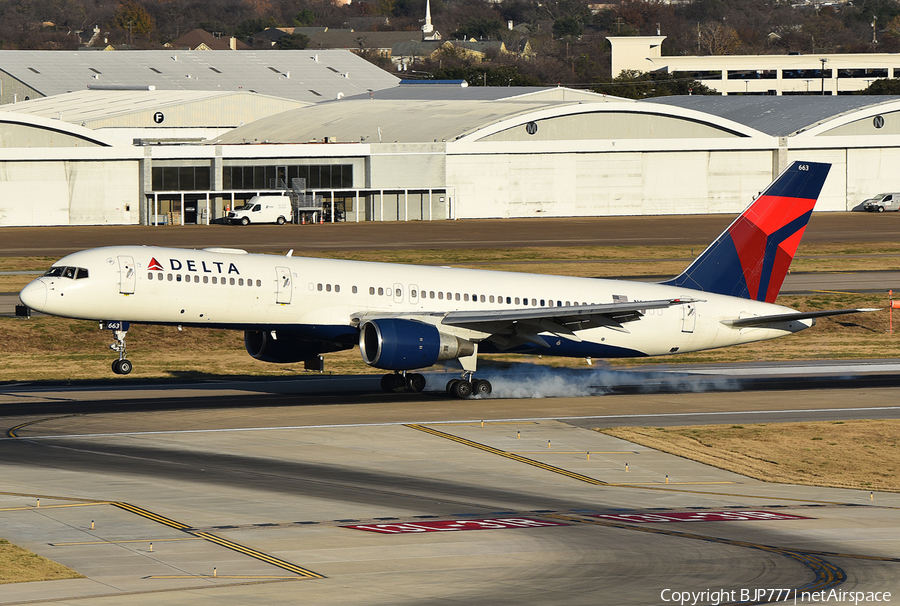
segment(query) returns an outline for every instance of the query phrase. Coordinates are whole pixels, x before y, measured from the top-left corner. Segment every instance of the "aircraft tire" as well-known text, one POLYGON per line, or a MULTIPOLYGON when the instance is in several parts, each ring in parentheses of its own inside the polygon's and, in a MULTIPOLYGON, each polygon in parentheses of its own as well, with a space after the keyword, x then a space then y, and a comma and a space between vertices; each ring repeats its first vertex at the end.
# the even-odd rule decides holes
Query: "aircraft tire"
POLYGON ((286 222, 285 218, 283 216, 279 216, 276 221, 277 224, 280 225, 284 225, 286 222))
POLYGON ((492 392, 492 386, 490 382, 486 380, 482 379, 477 379, 472 382, 472 394, 475 396, 489 396, 492 392))
POLYGON ((446 392, 448 396, 450 396, 454 395, 454 392, 455 384, 461 380, 459 379, 451 379, 446 385, 446 392))
POLYGON ((243 217, 240 222, 241 222, 241 224, 245 226, 250 224, 250 222, 249 218, 245 217, 243 217))
POLYGON ((382 375, 380 383, 382 390, 385 392, 392 393, 392 383, 394 374, 392 373, 382 375))
POLYGON ((407 374, 406 384, 407 390, 411 392, 419 393, 423 391, 426 385, 426 380, 423 375, 416 373, 407 374))
POLYGON ((463 380, 459 380, 454 386, 452 395, 460 399, 465 399, 469 398, 472 394, 472 384, 467 381, 463 380))
POLYGON ((390 391, 394 393, 400 393, 406 390, 406 379, 402 375, 398 374, 389 374, 390 380, 389 384, 390 386, 390 391))
POLYGON ((126 359, 118 360, 119 364, 119 374, 127 375, 132 371, 133 365, 130 361, 126 359))
POLYGON ((120 369, 120 364, 121 360, 115 360, 112 364, 112 369, 115 374, 122 374, 122 373, 120 369))

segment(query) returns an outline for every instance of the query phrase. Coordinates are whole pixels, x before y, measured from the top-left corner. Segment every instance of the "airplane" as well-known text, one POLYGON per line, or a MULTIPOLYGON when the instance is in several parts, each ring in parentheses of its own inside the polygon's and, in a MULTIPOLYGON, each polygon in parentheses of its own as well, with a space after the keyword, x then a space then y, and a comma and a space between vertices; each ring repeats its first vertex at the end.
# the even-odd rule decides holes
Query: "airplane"
POLYGON ((124 344, 130 323, 242 330, 247 352, 257 360, 276 363, 318 362, 320 354, 359 347, 363 361, 386 372, 380 384, 387 392, 422 391, 426 382, 419 370, 447 360, 458 360, 463 373, 446 384, 447 395, 463 398, 490 395, 491 383, 475 377, 478 354, 515 353, 590 358, 661 356, 751 343, 798 332, 815 325, 815 318, 875 310, 857 309, 800 312, 774 303, 830 169, 829 163, 794 162, 682 273, 673 279, 657 283, 298 257, 262 254, 224 248, 187 249, 138 246, 116 246, 85 250, 65 256, 20 292, 21 303, 44 314, 96 321, 114 333, 114 373, 127 374, 133 369, 124 344))

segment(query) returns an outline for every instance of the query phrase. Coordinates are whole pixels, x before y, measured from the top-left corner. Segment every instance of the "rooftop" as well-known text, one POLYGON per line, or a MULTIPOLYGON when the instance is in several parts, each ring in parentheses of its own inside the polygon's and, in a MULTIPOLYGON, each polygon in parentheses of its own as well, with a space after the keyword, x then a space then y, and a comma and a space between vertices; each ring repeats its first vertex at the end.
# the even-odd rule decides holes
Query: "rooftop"
POLYGON ((853 95, 827 96, 781 96, 700 95, 696 96, 675 96, 647 99, 640 102, 674 106, 695 110, 734 121, 772 136, 789 136, 808 129, 816 125, 864 108, 899 101, 899 96, 875 96, 853 95))
MULTIPOLYGON (((233 97, 233 105, 239 107, 258 101, 286 110, 297 107, 300 102, 240 91, 218 91, 102 90, 86 90, 5 105, 3 109, 9 112, 47 118, 77 124, 81 124, 144 112, 156 112, 178 107, 188 107, 199 102, 233 97)), ((221 125, 225 115, 206 115, 200 111, 195 114, 203 125, 221 125)))
POLYGON ((346 50, 184 51, 121 51, 99 52, 75 51, 28 51, 0 50, 0 70, 47 96, 87 89, 90 85, 155 87, 160 90, 205 91, 247 91, 303 101, 316 102, 394 87, 400 82, 398 78, 346 50))
POLYGON ((295 143, 322 142, 327 136, 331 142, 404 143, 422 143, 453 140, 477 129, 519 114, 554 105, 565 104, 561 102, 524 102, 477 100, 429 100, 411 103, 406 100, 388 100, 364 98, 331 102, 285 112, 276 116, 264 118, 225 134, 216 142, 224 144, 259 143, 295 143))

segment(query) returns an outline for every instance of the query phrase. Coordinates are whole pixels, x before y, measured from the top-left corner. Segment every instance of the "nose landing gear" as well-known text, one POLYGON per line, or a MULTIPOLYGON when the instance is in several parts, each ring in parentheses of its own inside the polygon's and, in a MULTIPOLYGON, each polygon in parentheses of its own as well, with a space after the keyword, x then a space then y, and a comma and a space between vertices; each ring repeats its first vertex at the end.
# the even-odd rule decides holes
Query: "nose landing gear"
POLYGON ((127 334, 127 330, 113 330, 115 342, 109 346, 114 351, 118 352, 119 358, 112 363, 112 369, 115 374, 127 375, 132 371, 133 367, 132 363, 126 358, 127 354, 125 340, 127 334))

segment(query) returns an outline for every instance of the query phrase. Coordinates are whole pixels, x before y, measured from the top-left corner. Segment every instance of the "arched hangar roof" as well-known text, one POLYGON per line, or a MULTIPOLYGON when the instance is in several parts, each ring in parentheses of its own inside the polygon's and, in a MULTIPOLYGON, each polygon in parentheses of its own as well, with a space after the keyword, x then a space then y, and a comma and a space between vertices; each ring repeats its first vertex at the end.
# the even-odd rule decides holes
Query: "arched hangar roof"
POLYGON ((464 140, 473 142, 488 141, 534 141, 608 139, 648 139, 746 137, 765 136, 761 132, 731 120, 691 109, 615 100, 593 102, 501 100, 384 100, 375 99, 346 99, 293 110, 262 119, 229 132, 215 142, 219 144, 269 143, 295 144, 320 142, 421 143, 464 140))
POLYGON ((655 105, 691 109, 736 122, 770 135, 779 137, 796 136, 881 134, 900 134, 900 96, 839 95, 835 96, 727 96, 712 95, 708 96, 692 96, 660 97, 641 102, 655 105), (876 128, 871 119, 879 114, 884 118, 882 125, 876 128))
POLYGON ((43 117, 9 112, 0 111, 0 147, 6 148, 81 147, 112 147, 118 145, 115 141, 93 130, 81 126, 43 117))
POLYGON ((191 127, 198 126, 233 127, 253 121, 259 118, 310 104, 305 102, 242 91, 183 91, 161 90, 84 90, 5 105, 6 111, 62 120, 91 128, 116 127, 191 127))

